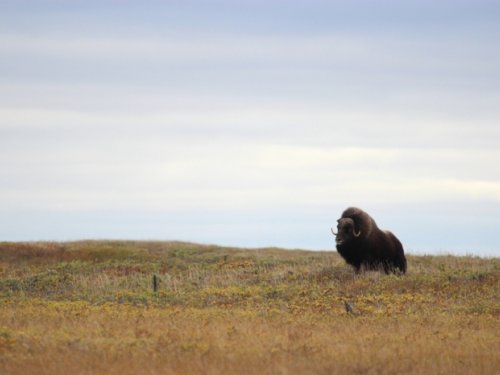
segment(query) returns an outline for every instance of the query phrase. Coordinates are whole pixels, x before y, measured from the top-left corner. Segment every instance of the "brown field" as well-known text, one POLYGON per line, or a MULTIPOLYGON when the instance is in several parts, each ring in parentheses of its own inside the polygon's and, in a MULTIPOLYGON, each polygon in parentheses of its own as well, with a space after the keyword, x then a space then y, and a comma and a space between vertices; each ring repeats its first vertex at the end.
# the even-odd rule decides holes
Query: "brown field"
POLYGON ((314 252, 273 249, 246 250, 173 242, 149 242, 87 241, 68 243, 0 243, 0 374, 339 374, 500 374, 500 259, 445 256, 408 256, 408 275, 399 276, 368 272, 357 275, 333 252, 314 252), (158 280, 157 291, 153 290, 153 275, 158 280))

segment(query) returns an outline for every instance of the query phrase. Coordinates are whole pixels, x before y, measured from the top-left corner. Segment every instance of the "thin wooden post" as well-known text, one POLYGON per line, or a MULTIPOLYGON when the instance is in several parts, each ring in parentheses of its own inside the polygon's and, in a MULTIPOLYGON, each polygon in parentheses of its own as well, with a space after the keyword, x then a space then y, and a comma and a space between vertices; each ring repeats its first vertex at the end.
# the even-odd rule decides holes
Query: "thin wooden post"
POLYGON ((158 290, 159 283, 159 279, 157 275, 155 274, 153 274, 153 292, 155 292, 155 294, 158 290))

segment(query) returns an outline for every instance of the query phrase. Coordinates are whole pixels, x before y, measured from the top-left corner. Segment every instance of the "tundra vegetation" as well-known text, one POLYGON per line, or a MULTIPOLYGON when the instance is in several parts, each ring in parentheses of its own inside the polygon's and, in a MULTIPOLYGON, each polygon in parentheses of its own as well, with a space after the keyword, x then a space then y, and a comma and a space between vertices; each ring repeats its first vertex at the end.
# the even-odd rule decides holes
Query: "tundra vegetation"
POLYGON ((268 248, 248 250, 174 242, 137 242, 86 241, 66 243, 0 243, 0 374, 217 374, 226 373, 255 374, 497 374, 500 368, 500 259, 445 256, 408 256, 408 273, 402 276, 370 271, 356 274, 336 252, 314 252, 268 248))

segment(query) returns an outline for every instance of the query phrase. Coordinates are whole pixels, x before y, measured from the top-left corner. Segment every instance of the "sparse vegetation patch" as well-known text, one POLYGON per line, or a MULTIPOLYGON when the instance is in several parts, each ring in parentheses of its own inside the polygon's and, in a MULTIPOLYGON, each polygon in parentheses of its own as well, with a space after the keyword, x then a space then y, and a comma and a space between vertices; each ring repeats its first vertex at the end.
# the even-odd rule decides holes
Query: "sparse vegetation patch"
POLYGON ((292 374, 419 374, 442 373, 465 374, 496 374, 500 366, 500 260, 496 258, 437 256, 408 256, 407 275, 386 275, 381 272, 364 272, 357 274, 334 252, 315 252, 272 249, 239 249, 174 242, 83 241, 67 243, 0 243, 0 374, 191 374, 195 373, 292 374))

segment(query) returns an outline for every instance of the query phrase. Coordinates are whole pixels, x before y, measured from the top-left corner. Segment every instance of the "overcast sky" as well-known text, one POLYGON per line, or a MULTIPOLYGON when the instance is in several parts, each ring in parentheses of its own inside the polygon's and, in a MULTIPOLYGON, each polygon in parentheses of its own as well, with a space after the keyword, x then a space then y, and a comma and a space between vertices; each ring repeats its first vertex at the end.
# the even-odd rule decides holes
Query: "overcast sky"
POLYGON ((450 253, 500 256, 500 5, 498 1, 323 1, 319 0, 159 1, 20 1, 0 0, 0 240, 64 240, 100 238, 181 240, 250 247, 265 246, 331 250, 335 245, 329 229, 347 206, 359 206, 369 212, 381 227, 393 230, 409 253, 450 253))

